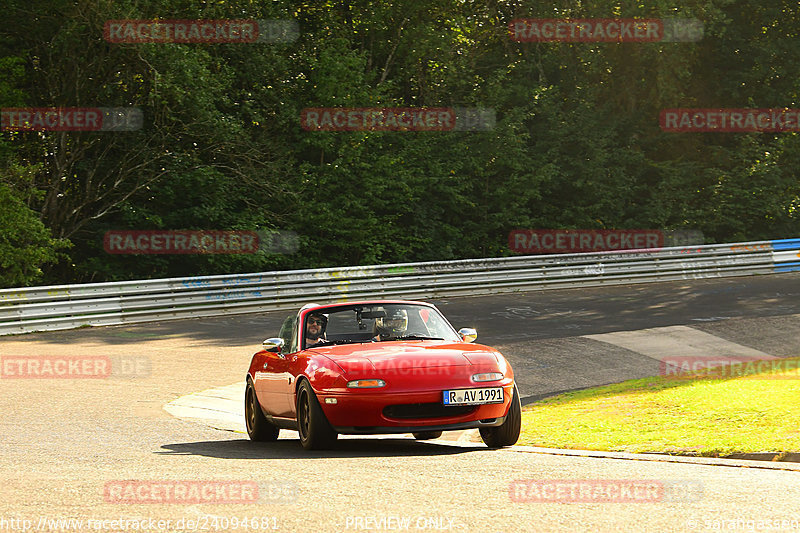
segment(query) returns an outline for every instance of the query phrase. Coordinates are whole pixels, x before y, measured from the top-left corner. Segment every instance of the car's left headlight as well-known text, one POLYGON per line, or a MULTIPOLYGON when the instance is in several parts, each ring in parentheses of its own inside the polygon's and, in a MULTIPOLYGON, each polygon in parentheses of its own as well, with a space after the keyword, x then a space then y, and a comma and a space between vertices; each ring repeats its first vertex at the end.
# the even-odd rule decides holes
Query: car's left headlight
POLYGON ((503 374, 498 372, 491 372, 487 373, 481 373, 472 375, 472 382, 485 382, 501 380, 503 378, 503 374))

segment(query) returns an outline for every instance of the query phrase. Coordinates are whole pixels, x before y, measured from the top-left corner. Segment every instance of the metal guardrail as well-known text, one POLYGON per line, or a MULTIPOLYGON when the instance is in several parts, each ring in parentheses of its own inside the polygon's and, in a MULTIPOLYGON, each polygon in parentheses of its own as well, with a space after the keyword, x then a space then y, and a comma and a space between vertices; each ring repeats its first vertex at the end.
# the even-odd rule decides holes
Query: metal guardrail
POLYGON ((372 298, 426 298, 516 292, 553 288, 564 288, 749 275, 800 271, 800 239, 781 240, 615 252, 547 255, 304 270, 266 272, 262 273, 39 287, 0 290, 0 335, 74 328, 87 325, 98 326, 258 312, 279 309, 294 309, 309 300, 321 303, 372 298))

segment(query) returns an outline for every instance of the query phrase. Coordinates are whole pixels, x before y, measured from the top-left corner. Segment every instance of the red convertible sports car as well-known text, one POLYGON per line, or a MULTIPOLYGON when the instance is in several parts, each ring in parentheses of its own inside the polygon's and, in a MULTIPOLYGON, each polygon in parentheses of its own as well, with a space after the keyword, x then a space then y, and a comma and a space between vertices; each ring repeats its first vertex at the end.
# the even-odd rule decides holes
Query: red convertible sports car
POLYGON ((457 332, 434 306, 428 303, 408 301, 365 301, 325 305, 310 304, 286 318, 278 337, 265 340, 262 349, 253 356, 246 378, 245 411, 248 436, 255 441, 275 441, 281 428, 299 431, 301 444, 307 449, 324 449, 334 445, 339 434, 411 433, 419 440, 438 438, 445 430, 479 428, 482 439, 490 447, 511 446, 518 440, 521 423, 521 403, 511 367, 501 353, 486 346, 471 343, 478 337, 474 329, 464 328, 457 332))

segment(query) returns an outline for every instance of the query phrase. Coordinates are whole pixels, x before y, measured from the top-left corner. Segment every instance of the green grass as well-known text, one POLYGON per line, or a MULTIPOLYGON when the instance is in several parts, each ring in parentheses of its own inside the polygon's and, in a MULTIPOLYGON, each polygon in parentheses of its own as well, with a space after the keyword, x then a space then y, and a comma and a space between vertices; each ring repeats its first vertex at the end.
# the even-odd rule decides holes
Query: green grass
POLYGON ((800 375, 795 371, 783 374, 755 375, 730 379, 715 379, 711 378, 679 380, 656 377, 634 380, 557 396, 526 406, 523 411, 522 432, 518 444, 534 446, 594 450, 638 452, 660 452, 709 456, 720 456, 735 453, 770 452, 800 452, 800 375))

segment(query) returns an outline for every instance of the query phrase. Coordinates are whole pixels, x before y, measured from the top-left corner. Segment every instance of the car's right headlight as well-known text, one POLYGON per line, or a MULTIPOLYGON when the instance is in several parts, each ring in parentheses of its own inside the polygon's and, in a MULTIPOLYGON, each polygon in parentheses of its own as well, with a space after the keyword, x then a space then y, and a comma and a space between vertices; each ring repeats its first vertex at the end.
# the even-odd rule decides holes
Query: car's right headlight
POLYGON ((484 382, 497 381, 503 379, 503 374, 498 372, 491 372, 487 373, 480 373, 472 375, 472 382, 484 382))
POLYGON ((362 379, 360 380, 355 380, 347 382, 347 388, 377 388, 384 387, 386 384, 384 380, 378 379, 362 379))

